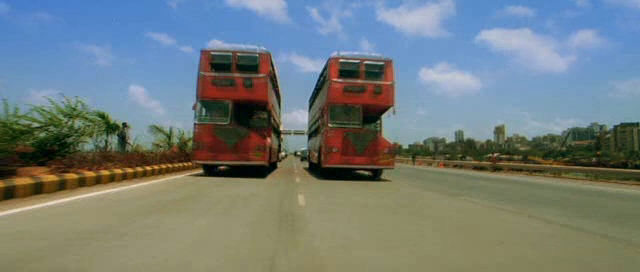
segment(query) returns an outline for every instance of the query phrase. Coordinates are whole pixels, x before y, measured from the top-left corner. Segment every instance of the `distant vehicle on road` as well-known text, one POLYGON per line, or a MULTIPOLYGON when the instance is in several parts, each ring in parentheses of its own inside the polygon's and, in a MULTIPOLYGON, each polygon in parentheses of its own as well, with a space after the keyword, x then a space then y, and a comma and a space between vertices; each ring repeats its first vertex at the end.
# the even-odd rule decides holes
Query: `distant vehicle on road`
POLYGON ((365 54, 343 54, 337 53, 328 59, 318 79, 309 101, 308 143, 309 155, 309 168, 322 172, 328 168, 338 168, 370 171, 375 179, 380 179, 384 169, 394 169, 394 153, 392 144, 382 136, 382 115, 394 106, 394 80, 393 63, 391 59, 379 55, 365 54))
POLYGON ((299 151, 299 152, 300 161, 307 161, 308 159, 308 155, 309 153, 307 149, 303 149, 299 151))
POLYGON ((205 173, 210 175, 219 166, 256 166, 265 169, 276 168, 281 150, 280 116, 281 98, 277 71, 271 53, 263 48, 244 48, 201 49, 198 76, 195 109, 193 161, 202 165, 205 173))

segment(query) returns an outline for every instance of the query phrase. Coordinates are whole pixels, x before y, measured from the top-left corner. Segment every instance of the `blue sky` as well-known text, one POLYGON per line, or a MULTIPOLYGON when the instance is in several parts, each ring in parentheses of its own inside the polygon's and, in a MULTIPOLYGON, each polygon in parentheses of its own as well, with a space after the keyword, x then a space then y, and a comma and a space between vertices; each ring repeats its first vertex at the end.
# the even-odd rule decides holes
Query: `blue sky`
POLYGON ((319 71, 327 57, 336 50, 378 52, 395 60, 397 109, 385 118, 385 133, 388 138, 405 144, 432 136, 452 138, 455 129, 464 129, 466 135, 479 139, 491 138, 494 125, 506 122, 509 134, 520 133, 530 137, 546 133, 559 133, 567 127, 585 125, 593 121, 612 125, 624 121, 640 121, 640 0, 481 1, 443 0, 371 1, 209 0, 103 1, 16 1, 0 0, 0 97, 22 104, 42 104, 42 96, 66 95, 83 97, 94 106, 111 112, 116 118, 133 124, 135 134, 146 140, 145 126, 157 123, 191 129, 198 51, 212 44, 236 43, 261 45, 269 49, 276 57, 284 98, 284 122, 288 128, 305 128, 307 101, 319 71))

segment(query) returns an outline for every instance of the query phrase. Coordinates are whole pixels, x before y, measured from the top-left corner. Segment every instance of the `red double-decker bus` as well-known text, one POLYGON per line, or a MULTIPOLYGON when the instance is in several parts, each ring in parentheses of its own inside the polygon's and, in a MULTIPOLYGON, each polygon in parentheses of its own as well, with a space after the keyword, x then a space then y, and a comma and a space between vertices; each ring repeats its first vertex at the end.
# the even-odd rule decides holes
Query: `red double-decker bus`
POLYGON ((380 179, 384 169, 394 169, 394 152, 391 143, 382 136, 382 117, 394 104, 394 80, 393 63, 391 59, 377 55, 355 54, 335 54, 329 58, 318 79, 309 101, 308 144, 310 169, 322 172, 328 168, 336 168, 371 171, 375 179, 380 179))
POLYGON ((281 147, 281 124, 280 117, 281 97, 277 73, 271 53, 264 49, 256 48, 201 49, 196 95, 193 146, 193 161, 202 165, 205 174, 210 175, 220 166, 259 166, 264 170, 277 167, 278 157, 281 147))

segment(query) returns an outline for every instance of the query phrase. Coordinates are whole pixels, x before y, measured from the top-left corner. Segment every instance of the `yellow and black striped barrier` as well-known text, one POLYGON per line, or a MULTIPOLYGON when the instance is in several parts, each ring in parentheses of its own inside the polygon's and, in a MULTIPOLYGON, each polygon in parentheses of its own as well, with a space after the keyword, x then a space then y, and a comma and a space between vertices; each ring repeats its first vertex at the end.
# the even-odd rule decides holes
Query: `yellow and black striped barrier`
POLYGON ((47 175, 12 179, 0 180, 0 201, 9 199, 26 197, 34 195, 72 189, 99 184, 103 184, 120 181, 169 173, 197 168, 199 165, 190 162, 186 163, 167 164, 130 168, 93 171, 85 171, 77 173, 71 173, 52 175, 47 175))

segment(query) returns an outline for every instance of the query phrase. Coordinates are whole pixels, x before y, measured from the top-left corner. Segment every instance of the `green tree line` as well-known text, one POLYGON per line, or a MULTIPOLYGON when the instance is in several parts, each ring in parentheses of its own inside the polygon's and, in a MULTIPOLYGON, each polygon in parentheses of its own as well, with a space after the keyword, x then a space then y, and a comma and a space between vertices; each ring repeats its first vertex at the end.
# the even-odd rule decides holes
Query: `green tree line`
MULTIPOLYGON (((116 152, 116 144, 119 133, 128 133, 128 126, 115 119, 107 112, 91 108, 86 102, 77 97, 68 97, 64 96, 58 100, 47 98, 47 103, 42 105, 29 105, 27 110, 22 110, 19 106, 10 104, 6 99, 2 99, 2 110, 0 114, 0 164, 5 164, 18 162, 29 165, 44 165, 49 161, 65 157, 81 151, 100 152, 116 152)), ((149 132, 154 138, 150 150, 143 147, 140 143, 127 141, 124 148, 119 151, 133 151, 137 152, 154 151, 168 151, 188 153, 191 151, 191 137, 190 133, 178 128, 152 125, 147 128, 149 132)))

